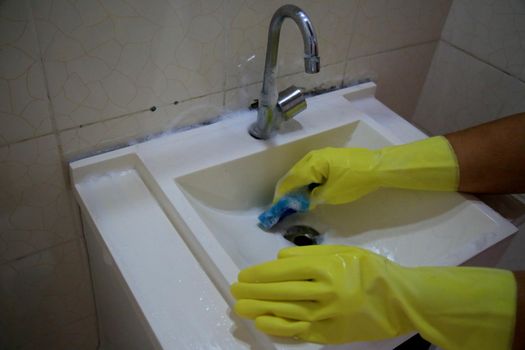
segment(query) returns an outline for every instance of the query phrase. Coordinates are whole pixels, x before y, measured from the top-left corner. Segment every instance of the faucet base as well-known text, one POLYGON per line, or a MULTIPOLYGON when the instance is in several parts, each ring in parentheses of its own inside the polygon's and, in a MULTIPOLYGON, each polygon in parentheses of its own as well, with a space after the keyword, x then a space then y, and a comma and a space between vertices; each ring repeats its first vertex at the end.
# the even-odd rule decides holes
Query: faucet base
POLYGON ((248 131, 250 135, 256 139, 263 140, 269 139, 271 137, 271 133, 263 131, 259 128, 256 122, 249 127, 248 131))

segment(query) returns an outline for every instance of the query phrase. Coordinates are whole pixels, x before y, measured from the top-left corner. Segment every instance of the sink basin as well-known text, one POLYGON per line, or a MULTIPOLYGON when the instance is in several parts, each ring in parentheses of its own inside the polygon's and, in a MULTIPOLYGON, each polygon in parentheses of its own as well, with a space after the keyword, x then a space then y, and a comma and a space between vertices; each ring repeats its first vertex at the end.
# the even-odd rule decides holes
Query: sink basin
MULTIPOLYGON (((290 167, 310 150, 326 147, 364 147, 374 149, 393 144, 385 136, 361 119, 347 125, 245 157, 213 166, 175 178, 175 182, 180 188, 196 213, 239 269, 276 258, 279 248, 294 245, 283 237, 286 228, 295 225, 307 225, 321 233, 321 244, 343 244, 356 245, 369 249, 405 265, 438 264, 457 247, 461 247, 493 223, 492 219, 479 210, 461 195, 452 193, 383 189, 347 205, 320 205, 312 212, 290 215, 268 233, 257 226, 257 216, 270 206, 276 182, 290 167), (444 239, 452 251, 440 250, 444 239)), ((235 276, 230 276, 229 282, 235 281, 235 276)))
MULTIPOLYGON (((238 267, 242 268, 275 258, 278 250, 291 244, 278 231, 283 225, 278 226, 274 233, 265 232, 257 226, 257 216, 270 205, 277 180, 297 161, 310 150, 331 146, 336 147, 355 146, 377 148, 391 144, 385 138, 363 121, 357 121, 350 124, 239 159, 214 166, 176 178, 176 182, 200 217, 238 267)), ((306 215, 294 215, 282 224, 299 221, 311 226, 324 234, 324 243, 344 243, 344 237, 349 238, 357 227, 353 224, 353 229, 344 226, 350 224, 340 214, 349 208, 320 206, 318 209, 306 215)))
MULTIPOLYGON (((274 259, 279 249, 293 244, 281 235, 293 225, 307 225, 320 233, 320 244, 344 244, 364 247, 406 266, 431 265, 458 265, 512 234, 516 228, 474 197, 453 193, 382 189, 344 206, 321 205, 311 212, 289 216, 268 233, 257 226, 257 216, 270 205, 276 183, 294 163, 311 150, 326 147, 365 147, 374 149, 418 140, 427 136, 375 100, 375 84, 368 83, 309 98, 308 109, 291 121, 270 141, 255 140, 247 134, 247 129, 255 117, 255 112, 246 112, 214 124, 171 135, 82 160, 71 164, 72 178, 77 196, 84 212, 118 263, 119 269, 129 275, 128 284, 145 290, 137 292, 139 306, 154 331, 159 311, 166 308, 158 302, 170 303, 170 294, 188 297, 188 305, 178 304, 172 308, 192 310, 199 307, 199 302, 190 298, 195 290, 175 282, 166 287, 166 280, 180 273, 186 278, 202 278, 194 274, 185 275, 180 256, 191 255, 212 282, 213 288, 230 307, 234 301, 229 292, 229 285, 236 281, 238 272, 248 266, 274 259), (146 262, 153 267, 145 273, 146 262)), ((287 349, 291 348, 320 349, 320 345, 278 341, 253 332, 259 345, 265 348, 287 349)), ((371 344, 365 343, 345 345, 344 349, 391 349, 403 340, 397 339, 371 344)), ((209 314, 221 320, 227 312, 217 311, 209 314)), ((164 334, 163 325, 159 330, 160 338, 164 334)), ((201 322, 195 318, 189 325, 201 322)), ((231 330, 230 337, 235 337, 236 331, 231 330)), ((222 305, 215 298, 214 305, 222 305)), ((206 307, 202 313, 212 312, 206 307)))

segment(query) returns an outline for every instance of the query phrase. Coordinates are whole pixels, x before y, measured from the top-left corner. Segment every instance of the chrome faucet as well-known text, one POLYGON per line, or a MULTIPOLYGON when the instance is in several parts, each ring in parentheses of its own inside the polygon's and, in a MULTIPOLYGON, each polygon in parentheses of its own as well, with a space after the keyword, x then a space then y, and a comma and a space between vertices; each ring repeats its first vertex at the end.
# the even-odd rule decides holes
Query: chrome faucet
POLYGON ((258 139, 266 139, 270 138, 274 131, 278 130, 282 122, 292 118, 297 114, 306 108, 306 102, 303 94, 301 90, 294 86, 288 88, 277 94, 276 80, 277 60, 280 30, 283 22, 287 17, 292 19, 297 25, 302 35, 304 46, 304 61, 306 73, 317 73, 320 69, 320 60, 318 54, 318 47, 316 33, 309 17, 304 11, 293 5, 284 5, 275 12, 271 20, 269 29, 264 72, 263 85, 259 101, 258 113, 256 122, 252 124, 249 130, 250 135, 258 139))

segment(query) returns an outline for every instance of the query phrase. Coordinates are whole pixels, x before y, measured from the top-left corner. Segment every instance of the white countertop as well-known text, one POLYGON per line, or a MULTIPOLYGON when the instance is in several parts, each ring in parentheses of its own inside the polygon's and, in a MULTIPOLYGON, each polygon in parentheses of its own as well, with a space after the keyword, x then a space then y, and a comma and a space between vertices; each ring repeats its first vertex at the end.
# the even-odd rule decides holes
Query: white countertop
MULTIPOLYGON (((170 210, 170 204, 158 194, 159 189, 144 180, 140 167, 148 166, 148 174, 155 174, 155 167, 165 163, 167 158, 171 160, 171 167, 176 167, 182 157, 196 157, 207 152, 205 148, 188 149, 185 154, 172 152, 181 136, 197 138, 206 130, 216 130, 218 138, 222 129, 246 134, 246 126, 256 113, 247 111, 212 125, 175 134, 71 163, 72 178, 78 202, 84 214, 95 228, 101 242, 106 246, 159 343, 162 349, 223 349, 274 348, 265 336, 254 338, 250 331, 251 323, 239 319, 232 315, 227 300, 232 301, 225 290, 219 291, 209 277, 216 272, 199 250, 202 245, 196 240, 181 234, 176 228, 180 224, 170 210)), ((425 134, 415 128, 375 99, 375 84, 368 83, 330 93, 335 97, 351 94, 349 98, 354 109, 365 114, 375 122, 391 132, 400 144, 424 138, 425 134)), ((515 232, 515 227, 483 204, 478 202, 480 210, 490 215, 499 227, 490 237, 474 242, 449 259, 452 264, 458 264, 515 232)), ((400 343, 398 339, 376 343, 352 344, 351 349, 390 349, 400 343)), ((233 155, 240 158, 245 150, 241 147, 233 147, 230 154, 225 154, 224 159, 233 155)), ((286 138, 285 134, 279 135, 276 142, 286 138)), ((220 252, 206 252, 205 254, 224 254, 220 252)), ((260 144, 261 150, 269 146, 260 144)), ((177 169, 182 174, 185 169, 177 169)))

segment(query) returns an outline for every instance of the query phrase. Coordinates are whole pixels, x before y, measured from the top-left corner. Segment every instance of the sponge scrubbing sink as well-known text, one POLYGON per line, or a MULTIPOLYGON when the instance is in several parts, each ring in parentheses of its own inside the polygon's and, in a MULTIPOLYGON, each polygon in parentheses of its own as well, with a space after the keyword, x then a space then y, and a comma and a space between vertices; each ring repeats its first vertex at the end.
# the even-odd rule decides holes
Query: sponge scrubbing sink
POLYGON ((270 229, 285 217, 298 212, 304 212, 308 211, 310 204, 310 200, 309 196, 310 192, 310 187, 305 187, 298 190, 292 191, 282 197, 267 210, 258 217, 260 227, 265 230, 269 230, 270 229))

